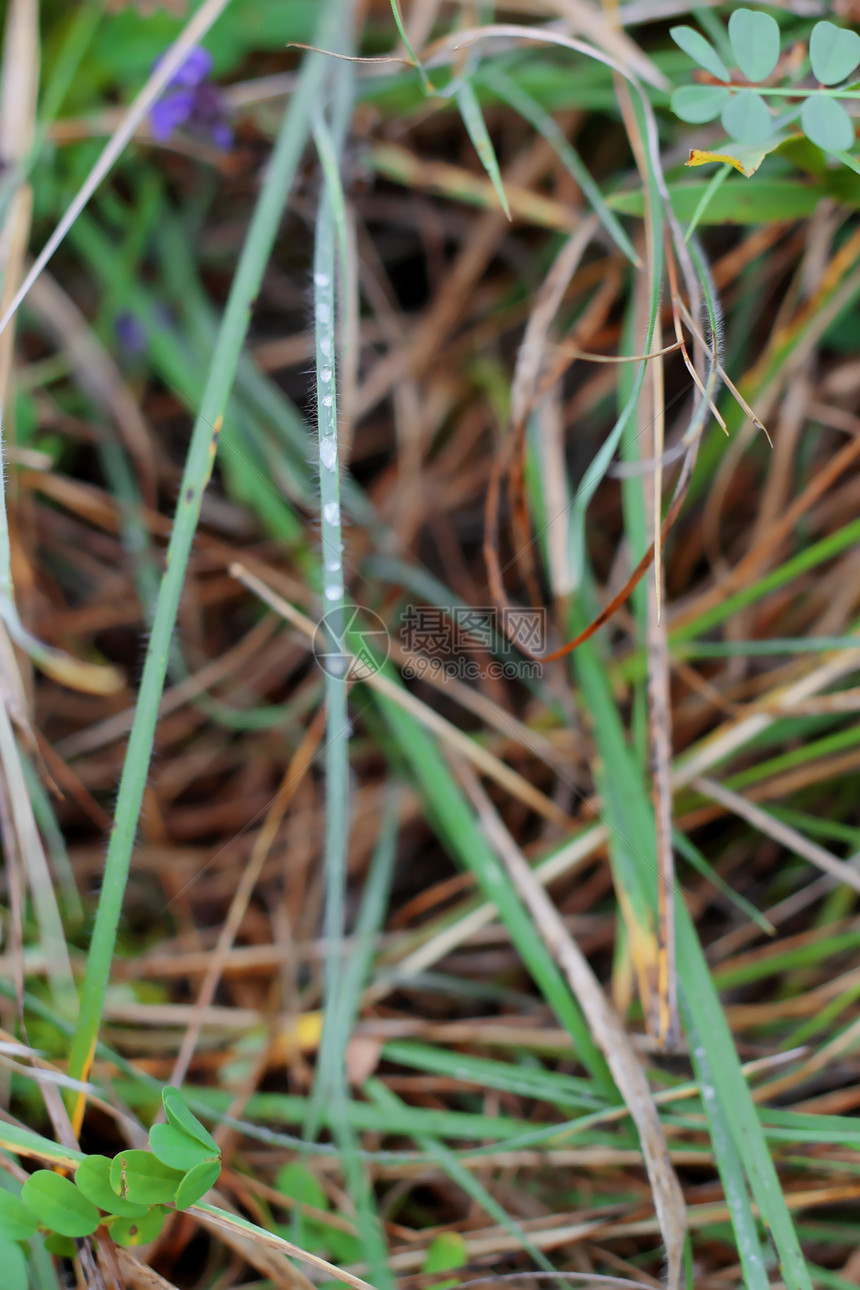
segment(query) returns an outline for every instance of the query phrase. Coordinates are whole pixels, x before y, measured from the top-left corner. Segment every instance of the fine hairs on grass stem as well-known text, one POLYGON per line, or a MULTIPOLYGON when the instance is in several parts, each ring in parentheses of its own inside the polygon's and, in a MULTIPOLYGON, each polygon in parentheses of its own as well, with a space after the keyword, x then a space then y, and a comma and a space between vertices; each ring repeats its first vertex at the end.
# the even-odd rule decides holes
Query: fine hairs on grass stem
MULTIPOLYGON (((324 78, 325 59, 315 54, 304 63, 299 84, 284 117, 232 285, 187 456, 148 648, 122 775, 81 998, 81 1010, 70 1053, 69 1069, 74 1078, 86 1078, 93 1058, 133 847, 149 766, 160 699, 189 555, 199 520, 204 491, 211 475, 220 428, 248 325, 250 306, 258 291, 309 130, 314 99, 324 78)), ((328 0, 320 20, 320 33, 323 44, 342 19, 343 0, 328 0)), ((80 1097, 75 1103, 73 1123, 79 1129, 84 1109, 80 1097)))

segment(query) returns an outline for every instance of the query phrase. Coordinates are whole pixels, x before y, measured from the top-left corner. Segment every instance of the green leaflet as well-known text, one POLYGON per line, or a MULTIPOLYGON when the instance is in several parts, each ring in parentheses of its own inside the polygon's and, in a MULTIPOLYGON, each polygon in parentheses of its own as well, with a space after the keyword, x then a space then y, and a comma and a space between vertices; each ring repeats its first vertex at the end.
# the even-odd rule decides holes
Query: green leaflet
POLYGON ((31 1175, 22 1188, 22 1199, 27 1207, 41 1223, 63 1236, 77 1238, 89 1235, 96 1230, 100 1221, 99 1210, 75 1186, 70 1180, 48 1170, 41 1169, 31 1175))

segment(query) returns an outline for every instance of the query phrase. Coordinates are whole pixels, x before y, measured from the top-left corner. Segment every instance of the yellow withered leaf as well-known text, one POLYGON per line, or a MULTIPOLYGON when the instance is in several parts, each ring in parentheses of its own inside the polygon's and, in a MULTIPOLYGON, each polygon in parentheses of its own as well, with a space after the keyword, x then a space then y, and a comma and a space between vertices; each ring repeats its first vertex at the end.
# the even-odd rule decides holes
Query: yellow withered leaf
POLYGON ((691 149, 689 158, 685 165, 689 167, 693 167, 711 163, 728 163, 745 176, 749 177, 755 171, 746 169, 740 160, 728 154, 717 153, 696 149, 691 149))
POLYGON ((712 163, 728 164, 748 178, 755 174, 766 156, 773 152, 793 136, 788 131, 781 131, 774 134, 762 143, 754 144, 733 143, 727 139, 726 146, 731 150, 715 152, 693 148, 685 165, 689 167, 694 167, 712 163))

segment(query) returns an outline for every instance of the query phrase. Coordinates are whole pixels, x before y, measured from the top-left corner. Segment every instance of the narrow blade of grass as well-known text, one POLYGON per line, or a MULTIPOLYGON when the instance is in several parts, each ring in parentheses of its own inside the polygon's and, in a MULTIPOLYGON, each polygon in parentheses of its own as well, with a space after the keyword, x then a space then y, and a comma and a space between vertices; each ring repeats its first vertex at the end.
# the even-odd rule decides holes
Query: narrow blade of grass
MULTIPOLYGON (((453 1153, 443 1144, 429 1135, 417 1134, 416 1141, 421 1151, 425 1153, 428 1159, 438 1164, 450 1180, 460 1187, 487 1215, 511 1234, 537 1266, 548 1272, 554 1271, 553 1265, 534 1244, 516 1221, 492 1195, 474 1174, 464 1167, 453 1153)), ((366 1082, 365 1090, 382 1108, 405 1109, 400 1099, 379 1080, 371 1079, 366 1082)))
POLYGON ((480 160, 492 183, 501 205, 508 219, 512 218, 504 188, 501 174, 496 156, 476 94, 472 85, 467 80, 457 89, 456 100, 462 119, 480 160))
POLYGON ((473 872, 486 896, 494 901, 517 949, 551 1007, 573 1036, 579 1058, 608 1095, 614 1099, 617 1095, 604 1060, 595 1047, 579 1007, 575 1004, 541 941, 535 937, 531 921, 516 896, 509 879, 479 829, 461 790, 434 742, 411 716, 391 701, 380 697, 378 703, 395 741, 397 754, 406 761, 421 788, 442 837, 452 852, 466 868, 473 872))
POLYGON ((634 266, 639 267, 641 261, 619 220, 609 208, 599 188, 575 149, 568 141, 553 117, 496 62, 486 61, 477 75, 483 84, 521 115, 553 148, 588 200, 606 231, 621 251, 634 266))
MULTIPOLYGON (((700 945, 686 908, 680 900, 675 907, 680 999, 683 1013, 689 1016, 707 1060, 709 1083, 722 1110, 722 1123, 728 1124, 735 1150, 743 1166, 754 1199, 769 1229, 781 1262, 783 1278, 789 1290, 810 1290, 811 1283, 790 1213, 787 1208, 756 1109, 741 1070, 734 1043, 700 945)), ((600 756, 596 774, 612 829, 610 849, 617 870, 616 889, 624 888, 644 911, 656 909, 656 858, 653 852, 654 826, 645 789, 626 747, 618 713, 592 644, 588 641, 573 658, 594 728, 600 756), (636 838, 635 848, 628 840, 636 838)), ((747 1219, 736 1234, 739 1243, 747 1237, 747 1219)), ((714 1101, 705 1099, 705 1109, 709 1114, 714 1101)))
MULTIPOLYGON (((151 756, 158 711, 187 564, 200 514, 203 492, 210 477, 217 438, 249 322, 251 305, 258 291, 308 134, 310 113, 324 73, 325 61, 321 55, 310 55, 303 66, 299 82, 280 131, 232 285, 200 412, 195 422, 183 476, 179 502, 167 554, 167 567, 161 585, 123 772, 81 996, 81 1009, 69 1056, 69 1073, 75 1078, 84 1078, 90 1067, 96 1045, 136 830, 151 756)), ((328 0, 320 25, 319 43, 325 44, 343 16, 344 0, 328 0)), ((79 1130, 84 1107, 82 1098, 75 1101, 73 1124, 79 1130)))

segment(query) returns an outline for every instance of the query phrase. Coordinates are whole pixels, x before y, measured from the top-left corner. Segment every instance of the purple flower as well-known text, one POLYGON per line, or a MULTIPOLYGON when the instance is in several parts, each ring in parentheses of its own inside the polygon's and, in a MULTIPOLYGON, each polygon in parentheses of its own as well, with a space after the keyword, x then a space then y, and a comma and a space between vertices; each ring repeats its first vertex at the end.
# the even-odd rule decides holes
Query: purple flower
POLYGON ((173 75, 164 93, 151 109, 149 116, 151 135, 162 143, 179 127, 186 127, 190 133, 207 140, 223 151, 229 150, 233 142, 233 133, 228 121, 225 103, 219 89, 206 81, 213 67, 212 55, 205 49, 199 46, 191 50, 188 56, 173 75))
POLYGON ((114 318, 114 334, 120 351, 126 359, 136 359, 148 352, 149 346, 149 331, 152 326, 160 330, 170 330, 173 326, 174 321, 170 310, 162 301, 156 301, 145 319, 130 310, 122 310, 114 318))
POLYGON ((167 92, 150 109, 150 127, 153 137, 160 142, 166 141, 175 129, 189 121, 194 109, 194 91, 190 89, 179 89, 167 92))
POLYGON ((148 342, 146 332, 138 317, 130 311, 123 311, 116 316, 114 323, 114 329, 115 335, 121 349, 131 356, 141 355, 146 351, 148 342))
MULTIPOLYGON (((186 59, 174 73, 169 83, 172 86, 196 87, 210 75, 213 67, 212 55, 204 47, 195 47, 189 53, 186 59)), ((155 66, 162 60, 157 59, 155 66)))

